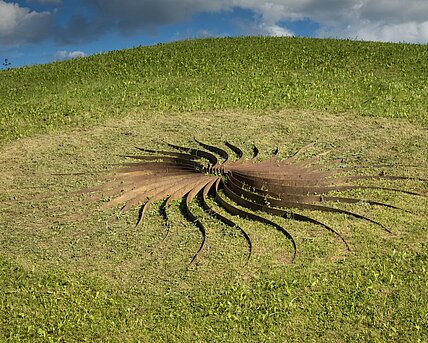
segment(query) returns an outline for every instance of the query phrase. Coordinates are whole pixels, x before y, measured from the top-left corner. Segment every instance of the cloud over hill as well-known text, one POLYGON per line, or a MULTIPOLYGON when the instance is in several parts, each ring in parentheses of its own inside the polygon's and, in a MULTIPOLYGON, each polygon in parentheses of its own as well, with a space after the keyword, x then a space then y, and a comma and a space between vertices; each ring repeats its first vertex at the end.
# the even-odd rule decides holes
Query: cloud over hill
POLYGON ((269 1, 249 0, 159 0, 155 1, 117 0, 104 1, 100 0, 81 0, 88 11, 77 11, 68 17, 66 21, 59 23, 58 19, 65 1, 57 0, 30 0, 22 4, 0 0, 0 45, 11 45, 32 43, 47 39, 51 39, 66 44, 81 43, 94 40, 110 32, 119 32, 124 35, 132 35, 138 33, 155 34, 160 27, 188 20, 193 16, 202 13, 221 13, 241 9, 252 12, 251 25, 246 25, 247 34, 282 35, 292 35, 293 31, 287 26, 290 22, 309 20, 319 26, 314 35, 321 37, 333 37, 385 41, 428 42, 428 1, 424 0, 346 0, 273 0, 269 1), (33 5, 58 6, 45 11, 26 8, 33 5))

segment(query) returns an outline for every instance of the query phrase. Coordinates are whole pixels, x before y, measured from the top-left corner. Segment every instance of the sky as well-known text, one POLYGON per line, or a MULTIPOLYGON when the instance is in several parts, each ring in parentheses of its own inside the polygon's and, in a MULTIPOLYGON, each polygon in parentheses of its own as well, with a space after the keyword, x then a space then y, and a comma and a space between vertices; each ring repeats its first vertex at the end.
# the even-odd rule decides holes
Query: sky
POLYGON ((428 0, 274 0, 270 1, 250 0, 75 0, 20 0, 10 1, 0 0, 0 69, 5 67, 5 58, 11 67, 45 63, 90 55, 108 51, 193 38, 256 35, 277 36, 294 36, 323 38, 327 37, 374 41, 420 43, 428 44, 428 0))

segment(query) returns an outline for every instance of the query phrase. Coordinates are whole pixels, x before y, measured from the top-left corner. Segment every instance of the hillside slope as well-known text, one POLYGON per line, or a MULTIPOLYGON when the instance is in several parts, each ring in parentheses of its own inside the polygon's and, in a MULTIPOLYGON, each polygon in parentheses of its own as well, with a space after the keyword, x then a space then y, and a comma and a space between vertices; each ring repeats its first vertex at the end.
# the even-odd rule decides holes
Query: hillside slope
MULTIPOLYGON (((76 60, 0 72, 0 342, 387 342, 428 342, 428 196, 428 181, 427 46, 292 38, 228 38, 190 41, 119 51, 76 60), (171 144, 203 149, 193 138, 229 151, 230 163, 239 157, 224 141, 241 148, 245 159, 262 163, 276 153, 280 161, 294 154, 296 159, 283 183, 293 184, 289 177, 305 165, 312 175, 332 172, 330 182, 342 167, 344 186, 347 180, 362 187, 329 193, 318 205, 331 207, 331 212, 298 207, 281 217, 256 212, 277 224, 232 215, 210 194, 206 200, 209 206, 239 226, 229 227, 195 199, 187 207, 205 227, 203 231, 186 212, 186 199, 153 204, 138 227, 134 226, 142 207, 122 212, 123 203, 107 209, 108 201, 134 182, 135 176, 130 168, 130 179, 116 189, 117 169, 131 161, 126 156, 145 154, 134 147, 173 152, 171 144), (80 190, 104 184, 111 180, 108 191, 82 195, 80 190), (260 153, 252 160, 255 145, 260 153), (200 247, 199 258, 190 263, 200 247), (286 233, 293 237, 296 249, 286 233)), ((133 189, 143 206, 147 192, 161 185, 156 175, 152 184, 133 189)), ((317 183, 308 178, 308 186, 316 187, 317 183)), ((229 201, 222 190, 219 197, 229 201)), ((183 168, 193 162, 184 160, 183 168)))
POLYGON ((257 110, 292 108, 340 112, 352 111, 364 115, 409 118, 424 124, 428 123, 428 45, 394 44, 300 38, 282 38, 248 37, 234 38, 191 40, 111 52, 79 59, 37 66, 0 71, 0 142, 66 126, 87 125, 107 117, 133 112, 164 111, 178 112, 200 110, 242 109, 257 110))

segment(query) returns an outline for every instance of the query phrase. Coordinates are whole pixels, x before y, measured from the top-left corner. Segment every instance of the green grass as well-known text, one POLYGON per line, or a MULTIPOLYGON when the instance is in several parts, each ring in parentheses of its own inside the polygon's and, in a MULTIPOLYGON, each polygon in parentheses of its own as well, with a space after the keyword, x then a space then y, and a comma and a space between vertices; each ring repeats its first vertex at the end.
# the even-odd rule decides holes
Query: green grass
POLYGON ((407 118, 428 124, 428 86, 426 80, 428 76, 428 45, 393 44, 299 38, 259 38, 234 38, 185 41, 149 47, 142 47, 92 56, 86 58, 47 65, 13 69, 0 72, 0 135, 2 141, 14 139, 69 126, 85 126, 111 116, 120 117, 134 111, 175 111, 241 109, 258 110, 292 108, 297 109, 322 110, 338 113, 352 111, 363 115, 399 118, 407 118))
MULTIPOLYGON (((62 63, 0 72, 0 77, 12 86, 1 89, 2 147, 0 163, 0 342, 138 342, 319 342, 419 342, 428 341, 428 198, 370 189, 350 192, 352 196, 365 197, 403 207, 412 213, 357 204, 342 207, 376 219, 393 231, 392 235, 367 222, 332 213, 302 212, 328 224, 345 236, 352 249, 347 253, 337 237, 314 225, 278 219, 295 237, 299 250, 295 264, 288 263, 293 250, 289 241, 269 226, 234 218, 250 234, 255 250, 249 265, 242 269, 248 247, 240 235, 202 212, 196 202, 191 206, 207 226, 207 247, 194 266, 187 266, 202 238, 196 227, 185 220, 177 202, 170 208, 171 232, 165 241, 166 227, 155 205, 149 212, 143 227, 134 228, 137 210, 122 215, 117 209, 100 210, 104 201, 83 203, 84 198, 69 193, 98 183, 137 146, 160 148, 164 139, 181 145, 193 145, 192 136, 219 146, 226 139, 250 152, 253 141, 260 148, 262 160, 278 145, 282 158, 311 142, 316 142, 314 152, 331 151, 326 160, 341 158, 349 165, 394 164, 385 172, 427 178, 428 146, 426 87, 423 80, 427 68, 421 61, 428 47, 420 45, 366 43, 332 40, 244 38, 182 42, 117 52, 62 63), (288 82, 294 74, 293 97, 283 99, 277 81, 288 82), (374 83, 396 85, 382 93, 375 93, 374 83), (358 70, 372 71, 365 88, 358 70), (358 99, 370 97, 378 97, 357 107, 358 99), (60 111, 73 108, 67 117, 60 111), (55 173, 83 173, 74 175, 55 175, 55 173), (320 94, 310 101, 307 94, 320 94), (285 61, 281 54, 294 56, 285 61), (322 71, 322 62, 331 67, 322 71), (308 92, 298 92, 297 84, 308 92), (137 91, 147 96, 134 97, 137 91), (269 84, 271 92, 263 92, 269 84), (9 110, 15 115, 5 117, 9 110)), ((426 182, 395 180, 377 184, 393 187, 428 191, 426 182)))
POLYGON ((420 296, 426 293, 426 266, 428 262, 428 255, 426 251, 422 253, 410 254, 394 253, 372 259, 368 267, 364 260, 345 261, 319 271, 311 270, 303 278, 293 267, 282 276, 263 275, 257 280, 225 287, 222 283, 203 290, 187 291, 172 290, 149 300, 136 296, 133 289, 116 289, 75 275, 52 273, 43 275, 22 269, 9 262, 1 261, 0 270, 2 278, 0 284, 5 293, 2 299, 2 308, 9 313, 3 319, 3 338, 13 342, 24 341, 137 341, 156 342, 205 341, 278 342, 286 339, 303 342, 323 340, 348 342, 387 341, 426 341, 427 308, 422 305, 420 296), (407 291, 408 284, 412 284, 412 292, 407 291))

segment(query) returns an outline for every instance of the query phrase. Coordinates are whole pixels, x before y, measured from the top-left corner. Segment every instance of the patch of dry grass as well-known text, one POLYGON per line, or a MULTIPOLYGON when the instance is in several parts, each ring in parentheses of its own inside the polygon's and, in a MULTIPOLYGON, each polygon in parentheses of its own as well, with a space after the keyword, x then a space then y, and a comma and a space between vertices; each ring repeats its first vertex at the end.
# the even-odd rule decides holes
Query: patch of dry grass
MULTIPOLYGON (((176 114, 165 113, 137 114, 91 129, 37 136, 9 143, 0 154, 0 250, 1 256, 30 271, 41 274, 66 273, 99 282, 100 291, 132 289, 135 296, 119 303, 135 306, 139 301, 146 311, 141 317, 153 332, 125 316, 132 324, 127 338, 142 337, 136 331, 145 332, 144 341, 156 336, 178 341, 190 339, 193 331, 199 337, 229 337, 231 341, 299 339, 298 328, 306 332, 308 340, 315 337, 311 329, 317 322, 321 327, 331 320, 333 329, 322 331, 329 339, 343 341, 357 333, 363 338, 384 339, 382 325, 396 319, 389 306, 396 306, 394 311, 403 315, 403 321, 395 322, 396 340, 401 337, 426 338, 428 333, 422 329, 408 337, 406 320, 412 312, 419 313, 428 302, 427 294, 418 294, 421 303, 391 305, 386 298, 383 306, 378 292, 394 292, 393 282, 397 281, 404 300, 428 280, 427 273, 408 278, 397 269, 425 254, 428 241, 427 198, 382 191, 350 191, 349 194, 389 203, 409 210, 414 214, 357 204, 343 207, 376 219, 392 230, 393 236, 370 223, 331 213, 309 213, 338 230, 350 242, 351 252, 346 253, 337 237, 313 225, 276 219, 296 237, 298 252, 295 264, 288 263, 292 248, 288 240, 271 227, 236 217, 236 222, 246 228, 254 243, 254 256, 243 270, 247 248, 245 240, 231 229, 205 215, 196 203, 192 205, 207 226, 207 248, 193 267, 187 265, 199 246, 201 238, 197 227, 185 220, 177 202, 170 209, 171 224, 169 236, 164 240, 167 228, 156 205, 151 209, 142 227, 134 228, 137 211, 121 214, 118 209, 100 210, 104 201, 84 203, 84 197, 73 195, 73 191, 101 183, 107 174, 125 160, 124 155, 134 153, 134 147, 161 148, 163 140, 182 145, 193 145, 192 136, 219 147, 225 139, 244 148, 250 155, 251 143, 257 143, 263 160, 276 146, 280 148, 280 156, 286 157, 310 142, 316 142, 314 152, 332 150, 326 159, 343 158, 348 165, 392 164, 396 167, 384 169, 393 175, 428 177, 428 131, 423 127, 401 120, 357 117, 351 114, 334 115, 320 112, 279 111, 275 112, 208 112, 176 114), (373 312, 385 316, 384 321, 377 326, 359 329, 350 324, 373 312), (359 287, 376 290, 372 297, 366 294, 361 301, 371 307, 369 312, 359 307, 357 298, 352 304, 345 301, 359 287), (390 281, 386 271, 377 280, 369 271, 379 274, 381 260, 390 261, 397 275, 390 281), (254 301, 267 311, 266 317, 259 317, 254 301), (256 319, 272 331, 267 334, 259 325, 253 326, 256 319), (293 284, 288 294, 278 284, 293 284), (172 307, 182 315, 168 317, 172 307), (345 321, 338 308, 350 316, 345 321), (276 298, 278 302, 278 312, 273 311, 276 298), (291 302, 286 311, 282 301, 291 302), (239 311, 248 318, 239 320, 239 311), (331 312, 325 305, 338 307, 331 312), (344 322, 344 330, 336 330, 344 322), (251 337, 245 333, 255 329, 251 337), (284 330, 285 325, 295 329, 284 330)), ((399 188, 428 190, 427 183, 401 180, 383 183, 399 188)), ((16 326, 9 330, 18 330, 18 323, 35 324, 31 319, 4 319, 9 310, 3 308, 2 320, 16 326)), ((426 317, 415 320, 415 327, 428 322, 426 317)), ((20 303, 18 307, 33 306, 36 311, 43 311, 39 306, 20 303)), ((421 264, 413 263, 411 268, 420 270, 421 264)), ((99 324, 100 335, 108 334, 99 324)), ((114 335, 120 336, 120 330, 112 328, 114 335)), ((74 339, 81 340, 85 334, 80 333, 74 339)), ((64 337, 74 337, 68 330, 64 337)), ((100 324, 108 318, 100 316, 100 324)), ((86 337, 94 338, 88 330, 86 337)))

